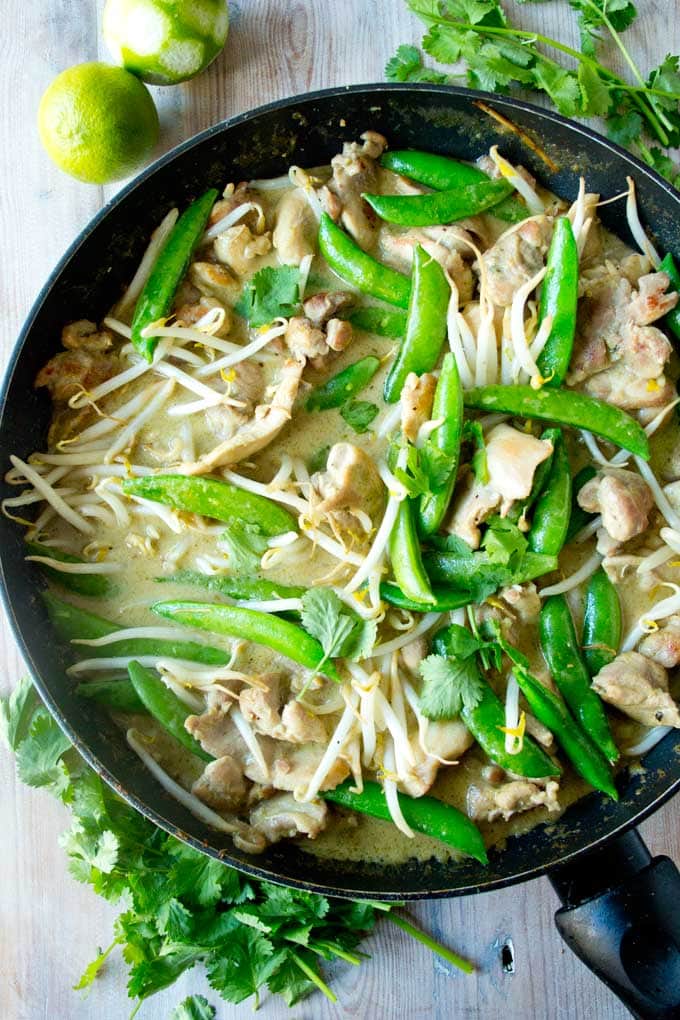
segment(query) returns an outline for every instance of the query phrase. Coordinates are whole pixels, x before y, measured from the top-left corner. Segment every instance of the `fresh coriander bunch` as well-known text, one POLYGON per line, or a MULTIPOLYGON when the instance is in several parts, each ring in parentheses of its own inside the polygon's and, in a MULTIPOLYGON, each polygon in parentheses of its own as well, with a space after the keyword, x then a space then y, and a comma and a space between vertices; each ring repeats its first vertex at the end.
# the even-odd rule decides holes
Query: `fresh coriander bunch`
MULTIPOLYGON (((631 0, 565 0, 578 16, 580 50, 539 33, 520 29, 508 16, 509 5, 496 0, 406 0, 407 5, 428 27, 421 48, 441 65, 458 65, 453 73, 424 66, 421 53, 415 46, 401 46, 385 68, 386 78, 393 81, 421 81, 453 84, 463 79, 472 87, 501 95, 520 90, 546 94, 559 113, 569 117, 603 117, 609 139, 628 147, 671 182, 680 187, 680 170, 672 152, 680 143, 680 57, 669 54, 645 76, 632 57, 622 37, 639 16, 631 0), (629 73, 627 79, 614 72, 606 62, 605 51, 614 47, 621 55, 629 73)), ((542 0, 519 0, 522 4, 542 0)))

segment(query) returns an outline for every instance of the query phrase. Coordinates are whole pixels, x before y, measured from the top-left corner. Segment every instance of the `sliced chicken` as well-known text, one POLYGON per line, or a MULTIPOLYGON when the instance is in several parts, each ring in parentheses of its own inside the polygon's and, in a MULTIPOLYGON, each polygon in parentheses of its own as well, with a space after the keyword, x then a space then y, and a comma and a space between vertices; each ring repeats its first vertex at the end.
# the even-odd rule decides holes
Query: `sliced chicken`
POLYGON ((455 763, 474 744, 474 739, 463 723, 459 719, 445 722, 429 722, 424 743, 429 753, 425 754, 419 746, 415 746, 416 765, 409 770, 405 778, 399 784, 399 789, 413 797, 421 797, 430 789, 434 782, 441 764, 440 759, 455 763))
POLYGON ((665 668, 658 662, 638 652, 624 652, 602 669, 593 680, 592 686, 602 699, 633 719, 649 727, 660 725, 680 727, 680 712, 677 705, 669 693, 668 675, 665 668))
POLYGON ((240 223, 227 229, 216 237, 214 244, 214 249, 217 259, 228 266, 236 276, 243 277, 253 270, 253 261, 269 252, 271 248, 271 240, 269 234, 254 235, 245 223, 240 223))
POLYGON ((275 216, 275 225, 272 237, 272 243, 282 264, 299 266, 304 256, 315 254, 318 229, 316 217, 301 187, 285 193, 277 205, 275 216))
POLYGON ((311 478, 312 490, 319 498, 314 511, 321 516, 328 516, 342 527, 356 531, 357 522, 366 534, 366 525, 375 524, 382 512, 385 500, 385 488, 373 460, 365 451, 351 443, 334 443, 329 452, 325 471, 313 474, 311 478))
POLYGON ((224 319, 222 325, 212 334, 220 338, 226 338, 230 332, 233 321, 231 310, 219 303, 215 298, 204 297, 200 300, 182 303, 174 309, 175 320, 181 325, 193 326, 208 313, 211 309, 218 308, 224 312, 224 319))
POLYGON ((226 371, 224 382, 211 380, 214 389, 223 388, 229 402, 208 408, 204 413, 204 421, 214 436, 222 440, 230 439, 253 415, 257 406, 263 397, 265 389, 264 373, 260 365, 252 360, 244 360, 226 371))
POLYGON ((498 819, 507 820, 517 813, 524 812, 539 807, 545 807, 550 812, 558 811, 560 807, 557 797, 559 789, 558 783, 550 780, 544 786, 522 779, 517 779, 497 787, 489 786, 482 787, 470 786, 467 796, 467 813, 473 820, 492 822, 498 819))
POLYGON ((355 295, 350 292, 340 290, 338 291, 321 291, 307 298, 303 303, 304 314, 314 327, 320 328, 327 324, 330 320, 337 317, 339 312, 348 310, 355 304, 355 295))
POLYGON ((459 300, 462 304, 471 300, 474 292, 474 277, 468 261, 474 252, 469 243, 477 246, 479 238, 464 228, 461 222, 455 225, 417 229, 412 229, 400 234, 382 231, 380 237, 380 248, 388 261, 401 271, 408 271, 412 264, 416 246, 420 245, 427 253, 438 262, 454 281, 459 293, 459 300))
POLYGON ((407 376, 400 395, 401 417, 401 429, 403 437, 413 443, 416 441, 420 427, 431 418, 432 409, 437 380, 433 373, 425 373, 420 376, 413 372, 407 376))
POLYGON ((446 533, 457 535, 470 545, 472 549, 478 549, 481 541, 479 525, 488 519, 501 505, 501 496, 491 485, 482 483, 477 480, 471 470, 464 470, 454 492, 451 511, 445 525, 446 533))
POLYGON ((535 469, 552 454, 553 446, 549 440, 542 440, 504 424, 500 424, 491 430, 486 438, 486 449, 489 478, 489 484, 502 497, 501 515, 506 515, 513 501, 527 498, 531 491, 535 469))
POLYGON ((291 793, 281 793, 260 802, 250 814, 250 823, 253 828, 264 836, 268 843, 275 843, 283 839, 304 835, 311 839, 315 838, 326 825, 328 810, 324 801, 318 800, 303 803, 297 801, 291 793))
MULTIPOLYGON (((268 775, 264 774, 259 764, 251 760, 245 765, 244 772, 253 782, 270 785, 276 789, 290 792, 306 790, 327 748, 318 743, 309 743, 296 745, 260 736, 259 741, 268 766, 268 775)), ((321 791, 332 789, 349 776, 349 767, 343 759, 336 759, 320 787, 321 791)))
POLYGON ((639 645, 639 651, 668 670, 680 665, 680 616, 674 615, 658 630, 646 636, 639 645))
POLYGON ((261 233, 265 226, 263 213, 257 199, 256 193, 250 191, 246 182, 241 182, 236 185, 230 183, 225 189, 223 197, 214 204, 208 222, 208 226, 214 225, 237 208, 247 203, 255 204, 256 208, 248 211, 245 215, 243 221, 256 228, 258 233, 261 233))
POLYGON ((526 283, 542 268, 552 234, 552 218, 541 215, 526 220, 517 227, 510 228, 482 256, 488 282, 488 297, 496 306, 509 307, 517 290, 526 283))
POLYGON ((283 705, 282 678, 277 674, 264 674, 258 676, 258 680, 267 684, 266 688, 254 686, 244 688, 239 697, 240 708, 243 715, 257 732, 280 740, 298 744, 327 742, 327 734, 321 718, 313 715, 294 699, 283 705))
POLYGON ((204 261, 194 261, 189 268, 189 280, 198 290, 201 294, 215 299, 223 306, 234 306, 241 293, 241 284, 231 272, 224 266, 216 263, 204 261))
MULTIPOLYGON (((601 514, 603 528, 609 538, 616 544, 625 542, 643 533, 648 526, 650 513, 654 506, 654 497, 648 485, 637 473, 623 469, 609 470, 600 472, 580 489, 577 499, 579 506, 588 512, 601 514)), ((600 551, 610 552, 609 546, 605 549, 599 544, 600 551)))
POLYGON ((270 404, 257 405, 254 416, 233 435, 195 462, 182 464, 179 469, 181 473, 189 475, 204 474, 220 466, 231 465, 252 456, 268 445, 279 433, 290 419, 302 377, 304 363, 289 358, 282 366, 280 380, 270 404))
POLYGON ((348 321, 336 318, 330 318, 322 325, 314 325, 309 318, 296 316, 289 319, 287 330, 284 337, 287 348, 294 357, 299 360, 310 361, 315 368, 322 368, 331 351, 339 352, 345 349, 352 340, 352 326, 348 321))
POLYGON ((221 698, 212 698, 206 710, 200 715, 189 715, 185 722, 185 728, 201 745, 204 751, 217 759, 229 757, 240 762, 244 760, 247 754, 247 748, 237 728, 228 713, 232 700, 225 696, 221 698))
POLYGON ((386 140, 376 132, 368 131, 361 135, 362 144, 354 143, 344 143, 342 152, 331 159, 332 177, 326 188, 321 191, 322 202, 330 192, 329 214, 336 214, 333 218, 338 218, 337 211, 339 206, 339 219, 341 224, 363 249, 369 249, 374 243, 378 227, 378 217, 362 197, 362 193, 375 191, 378 183, 378 170, 376 162, 386 147, 386 140))
POLYGON ((68 350, 83 350, 92 353, 100 353, 110 350, 113 345, 113 336, 108 330, 99 328, 94 322, 84 319, 67 324, 62 330, 61 339, 62 346, 68 350))
POLYGON ((225 755, 208 764, 202 774, 194 783, 192 787, 192 793, 213 809, 219 812, 224 811, 230 812, 236 810, 244 803, 247 792, 247 785, 244 778, 241 765, 231 755, 225 755))
POLYGON ((83 349, 62 351, 50 359, 40 370, 33 385, 37 388, 46 387, 54 403, 65 402, 77 394, 90 391, 114 375, 119 369, 118 361, 114 356, 101 353, 96 353, 83 349))

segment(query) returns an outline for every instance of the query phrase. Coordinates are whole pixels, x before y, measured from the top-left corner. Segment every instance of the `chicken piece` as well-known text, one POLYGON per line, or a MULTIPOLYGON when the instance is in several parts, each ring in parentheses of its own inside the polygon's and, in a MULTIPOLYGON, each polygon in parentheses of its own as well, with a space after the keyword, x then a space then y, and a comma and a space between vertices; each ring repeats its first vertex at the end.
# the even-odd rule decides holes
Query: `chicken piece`
POLYGON ((550 780, 544 786, 519 778, 496 788, 490 786, 484 787, 470 786, 467 796, 467 813, 473 820, 492 822, 500 818, 506 821, 515 814, 527 811, 537 807, 545 807, 550 812, 558 811, 560 807, 557 797, 559 786, 557 782, 550 780))
MULTIPOLYGON (((225 372, 226 380, 223 385, 225 394, 232 403, 225 403, 207 408, 204 413, 204 421, 214 436, 222 440, 228 440, 251 418, 257 405, 264 395, 265 383, 262 367, 256 361, 244 360, 225 372)), ((213 379, 212 384, 215 389, 221 389, 221 383, 213 379)))
POLYGON ((486 438, 486 450, 489 479, 488 484, 502 497, 501 515, 505 516, 515 500, 527 498, 531 491, 535 469, 552 454, 553 446, 549 440, 542 440, 504 424, 499 424, 489 432, 486 438))
POLYGON ((46 387, 54 403, 66 402, 76 394, 90 391, 114 375, 118 370, 118 362, 116 357, 81 347, 60 352, 50 359, 39 371, 34 382, 35 388, 46 387))
POLYGON ((107 329, 100 330, 94 322, 84 319, 67 324, 62 330, 61 339, 62 346, 68 350, 83 350, 93 353, 101 353, 109 350, 113 345, 113 336, 107 329))
POLYGON ((552 218, 541 215, 526 220, 518 227, 513 227, 506 231, 482 256, 488 283, 488 298, 496 305, 509 308, 517 290, 526 283, 542 268, 552 233, 552 218))
POLYGON ((474 739, 464 724, 459 719, 445 722, 429 722, 426 738, 424 742, 429 753, 425 755, 419 745, 415 747, 416 765, 409 770, 406 776, 399 784, 399 789, 413 797, 423 796, 430 789, 434 782, 441 763, 440 759, 450 762, 456 761, 474 744, 474 739))
POLYGON ((349 321, 336 318, 331 318, 326 325, 326 342, 330 350, 336 352, 341 352, 345 350, 353 338, 353 330, 352 325, 349 321))
POLYGON ((594 677, 592 686, 602 699, 633 719, 649 727, 664 725, 680 728, 680 710, 668 691, 669 687, 666 669, 658 662, 636 651, 621 653, 594 677))
POLYGON ((242 277, 251 271, 253 260, 268 253, 271 248, 271 240, 269 234, 254 235, 246 224, 241 223, 227 229, 222 233, 218 235, 214 242, 214 251, 217 258, 220 262, 226 264, 238 277, 242 277))
POLYGON ((654 497, 648 485, 637 473, 622 468, 599 473, 579 490, 577 501, 580 507, 590 513, 601 513, 604 532, 616 543, 625 542, 643 533, 649 525, 649 515, 654 506, 654 497))
POLYGON ((275 225, 272 237, 273 245, 282 264, 299 266, 305 256, 315 254, 318 229, 316 217, 301 187, 285 192, 277 206, 275 216, 275 225))
POLYGON ((479 527, 500 506, 501 496, 491 485, 478 482, 471 470, 464 470, 454 492, 451 511, 445 525, 445 531, 450 534, 456 534, 466 542, 473 549, 478 549, 481 541, 481 533, 479 527))
POLYGON ((647 635, 639 645, 639 652, 668 670, 680 665, 680 616, 674 615, 658 630, 647 635))
POLYGON ((246 212, 242 220, 254 227, 258 233, 262 233, 265 226, 264 215, 261 205, 256 201, 257 195, 249 190, 247 182, 243 181, 236 185, 232 183, 228 184, 224 191, 223 197, 215 203, 208 220, 208 227, 211 227, 237 208, 247 203, 251 203, 256 207, 246 212))
POLYGON ((670 278, 664 273, 651 273, 639 277, 636 292, 628 277, 620 269, 586 284, 586 293, 579 303, 576 338, 568 380, 570 385, 579 386, 592 395, 628 410, 659 406, 666 402, 669 385, 663 374, 672 349, 665 335, 651 324, 677 304, 678 294, 666 293, 670 278))
POLYGON ((304 315, 311 323, 315 327, 320 329, 332 319, 337 318, 338 313, 352 307, 355 302, 355 296, 350 292, 338 290, 340 291, 321 291, 307 298, 303 304, 304 315))
POLYGON ((525 716, 526 732, 535 740, 548 751, 555 749, 555 741, 554 736, 548 728, 529 713, 525 711, 525 716))
POLYGON ((329 452, 325 471, 313 474, 311 478, 312 490, 321 500, 315 507, 315 512, 321 516, 331 516, 343 526, 355 524, 367 515, 371 523, 375 523, 382 512, 385 499, 385 488, 372 458, 360 448, 349 442, 335 443, 329 452))
POLYGON ((269 685, 264 689, 259 686, 246 687, 239 696, 239 703, 242 714, 258 733, 284 741, 298 744, 327 742, 327 735, 322 720, 313 715, 294 699, 289 702, 280 710, 283 703, 282 678, 277 674, 263 674, 256 679, 269 685))
POLYGON ((332 317, 324 324, 324 328, 314 325, 308 317, 293 316, 289 320, 284 339, 289 350, 296 359, 310 361, 315 368, 321 368, 330 352, 344 350, 352 338, 352 328, 349 322, 332 317))
MULTIPOLYGON (((306 790, 326 750, 321 743, 308 743, 297 745, 264 737, 259 737, 260 745, 268 766, 268 775, 264 775, 259 764, 251 760, 244 767, 245 775, 254 782, 270 785, 276 789, 290 792, 306 790)), ((334 788, 349 775, 349 767, 343 759, 337 758, 319 789, 323 791, 334 788)))
POLYGON ((481 605, 478 612, 478 618, 480 622, 492 621, 500 626, 502 633, 506 640, 517 646, 525 646, 531 642, 533 635, 525 633, 529 627, 534 633, 540 612, 541 604, 534 582, 507 587, 481 605))
POLYGON ((428 655, 428 641, 423 635, 414 639, 400 649, 400 657, 405 668, 411 675, 415 677, 419 676, 419 669, 421 661, 428 655))
POLYGON ((275 843, 283 839, 304 835, 311 839, 315 838, 326 825, 328 810, 324 801, 318 800, 307 802, 297 802, 291 793, 274 794, 274 796, 258 804, 250 814, 250 823, 255 830, 263 835, 269 844, 275 843))
POLYGON ((194 462, 182 464, 179 469, 181 473, 189 475, 204 474, 220 466, 231 465, 252 456, 270 443, 279 433, 290 419, 302 377, 304 363, 289 358, 283 364, 279 382, 270 404, 258 405, 252 418, 246 423, 231 437, 225 440, 212 450, 194 462))
MULTIPOLYGON (((362 144, 354 143, 344 143, 342 152, 331 159, 332 177, 325 190, 337 199, 340 207, 339 219, 344 228, 362 248, 369 249, 374 243, 378 227, 378 217, 362 197, 362 193, 375 191, 378 183, 377 160, 386 146, 386 140, 376 132, 368 131, 361 135, 362 144)), ((331 199, 330 215, 335 211, 337 220, 337 206, 331 199)))
POLYGON ((232 701, 224 694, 221 698, 212 697, 206 710, 200 715, 189 715, 185 721, 185 728, 201 745, 204 751, 217 759, 228 757, 240 762, 244 761, 248 754, 248 750, 239 732, 228 713, 232 701))
POLYGON ((241 284, 229 271, 226 267, 215 263, 203 261, 195 261, 189 266, 189 278, 191 282, 199 291, 203 295, 214 298, 223 306, 233 306, 239 298, 241 291, 241 284))
POLYGON ((534 583, 530 582, 523 584, 517 584, 503 589, 499 594, 500 599, 504 601, 521 624, 532 626, 537 623, 541 608, 541 601, 534 583))
POLYGON ((463 304, 471 300, 474 292, 474 278, 469 264, 462 257, 473 253, 468 241, 474 244, 477 239, 460 225, 454 226, 445 226, 411 230, 400 234, 383 231, 380 236, 380 248, 390 262, 403 271, 410 270, 416 246, 420 245, 428 254, 437 261, 453 280, 459 292, 459 301, 463 304))
POLYGON ((229 755, 225 755, 208 764, 202 774, 192 785, 192 793, 210 807, 219 812, 230 812, 238 809, 245 800, 247 792, 247 785, 244 779, 241 767, 236 760, 229 755))
POLYGON ((425 373, 419 377, 416 373, 410 372, 406 379, 400 395, 401 415, 401 429, 403 437, 415 444, 420 427, 431 418, 432 409, 437 380, 433 373, 425 373))
POLYGON ((176 321, 180 324, 186 326, 193 326, 213 309, 218 308, 224 312, 224 319, 219 329, 214 331, 212 335, 222 338, 226 338, 230 332, 233 322, 231 310, 225 307, 213 298, 205 297, 196 301, 182 303, 175 308, 174 313, 176 321))

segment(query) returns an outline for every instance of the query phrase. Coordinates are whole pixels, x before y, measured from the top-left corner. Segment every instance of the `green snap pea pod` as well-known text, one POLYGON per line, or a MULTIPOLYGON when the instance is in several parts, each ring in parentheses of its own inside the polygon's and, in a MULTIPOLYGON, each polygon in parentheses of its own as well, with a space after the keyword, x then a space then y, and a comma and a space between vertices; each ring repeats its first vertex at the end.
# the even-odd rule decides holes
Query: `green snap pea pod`
POLYGON ((622 610, 617 590, 603 569, 599 568, 592 576, 586 590, 582 639, 582 651, 590 676, 593 677, 616 657, 620 645, 622 629, 622 610))
POLYGON ((490 561, 487 552, 475 552, 468 556, 460 556, 452 552, 436 551, 427 553, 424 557, 425 570, 432 581, 446 583, 463 590, 477 587, 488 579, 494 586, 493 591, 509 585, 524 583, 557 569, 557 557, 526 551, 517 570, 490 561))
POLYGON ((277 599, 301 598, 307 590, 304 586, 292 586, 284 585, 265 579, 253 579, 223 575, 206 575, 197 571, 183 570, 172 575, 154 578, 158 582, 199 587, 209 591, 220 593, 229 598, 239 601, 271 601, 277 599))
POLYGON ((550 470, 535 505, 531 527, 528 536, 529 549, 534 552, 554 556, 559 556, 565 541, 570 519, 572 480, 568 456, 563 437, 558 430, 551 430, 554 445, 550 470))
POLYGON ((445 484, 435 491, 420 496, 418 512, 418 527, 421 534, 428 535, 435 533, 439 528, 446 514, 456 481, 463 427, 463 392, 455 356, 449 352, 443 358, 441 371, 436 387, 431 418, 435 421, 443 418, 443 422, 431 435, 429 441, 434 447, 446 455, 449 465, 449 476, 445 484))
MULTIPOLYGON (((96 646, 76 645, 85 658, 95 658, 112 656, 133 658, 148 655, 183 659, 209 665, 226 665, 231 657, 229 652, 191 641, 180 641, 151 638, 129 638, 104 645, 96 646)), ((112 634, 121 628, 106 619, 56 598, 51 592, 42 592, 41 596, 46 606, 50 620, 60 638, 68 642, 79 639, 95 639, 112 634)))
POLYGON ((590 522, 596 515, 583 510, 578 503, 577 497, 582 487, 595 476, 597 472, 593 466, 587 465, 578 472, 574 477, 572 483, 572 503, 569 524, 565 541, 570 542, 578 532, 590 522))
POLYGON ((434 612, 444 612, 463 607, 471 603, 472 599, 469 591, 462 591, 442 586, 430 585, 434 600, 431 604, 409 598, 395 583, 385 581, 380 584, 380 594, 382 599, 392 605, 405 609, 423 613, 434 612))
MULTIPOLYGON (((659 271, 663 271, 668 275, 670 282, 670 289, 680 293, 680 272, 672 255, 668 252, 662 260, 659 266, 659 271)), ((680 301, 671 311, 667 313, 663 320, 666 326, 670 329, 677 339, 680 339, 680 301)))
POLYGON ((330 268, 339 276, 362 292, 402 308, 407 308, 409 303, 410 285, 409 278, 391 268, 380 263, 361 249, 326 213, 322 213, 318 237, 320 252, 330 268))
POLYGON ((369 383, 380 367, 380 360, 376 357, 369 355, 348 366, 312 392, 306 403, 307 411, 322 410, 340 407, 349 399, 357 394, 369 383))
MULTIPOLYGON (((445 156, 414 150, 395 150, 384 153, 380 161, 385 168, 436 190, 449 190, 487 181, 490 177, 474 166, 445 156)), ((493 215, 508 222, 519 222, 529 215, 526 205, 515 196, 511 195, 492 208, 493 215)))
MULTIPOLYGON (((532 739, 529 735, 525 735, 521 750, 514 755, 505 750, 505 735, 502 730, 505 725, 505 708, 489 684, 485 682, 480 700, 473 710, 464 705, 461 711, 461 718, 478 743, 491 760, 507 770, 528 778, 543 778, 560 774, 560 768, 532 739)), ((450 655, 450 627, 438 631, 433 641, 433 651, 439 655, 446 656, 450 655)))
MULTIPOLYGON (((461 811, 433 797, 427 795, 416 799, 399 792, 398 797, 400 807, 405 820, 412 829, 436 839, 473 858, 484 864, 489 863, 481 833, 471 820, 461 811)), ((334 789, 322 792, 320 796, 345 808, 390 822, 391 818, 382 786, 374 782, 365 782, 362 793, 352 793, 353 782, 347 781, 334 789)))
POLYGON ((188 716, 193 714, 190 708, 179 699, 154 673, 140 665, 137 661, 133 660, 128 665, 129 678, 139 698, 151 716, 182 745, 202 760, 209 762, 215 759, 205 752, 199 743, 185 728, 185 722, 188 716))
POLYGON ((188 268, 193 253, 203 235, 210 213, 219 193, 216 189, 211 189, 187 208, 177 221, 160 252, 153 268, 137 300, 131 328, 131 339, 134 347, 150 362, 158 341, 158 337, 143 337, 142 331, 156 321, 167 316, 177 289, 188 268))
POLYGON ((612 737, 603 703, 591 686, 591 678, 578 646, 573 620, 567 601, 563 595, 552 595, 543 602, 539 620, 539 634, 543 655, 558 689, 585 732, 609 761, 615 763, 620 754, 612 737))
POLYGON ((551 731, 578 773, 592 786, 618 802, 618 793, 614 784, 610 767, 605 758, 575 720, 560 697, 545 687, 525 669, 515 665, 514 672, 517 682, 529 705, 532 714, 551 731))
POLYGON ((507 180, 486 180, 449 190, 416 195, 392 195, 362 194, 363 198, 383 221, 394 224, 409 227, 446 224, 478 214, 490 209, 512 193, 513 187, 507 180))
POLYGON ((556 221, 547 259, 547 272, 542 286, 538 321, 539 326, 547 316, 552 316, 552 324, 546 343, 537 360, 539 370, 547 386, 560 387, 566 376, 571 358, 575 333, 578 296, 578 277, 579 255, 571 224, 567 217, 560 217, 556 221))
POLYGON ((414 254, 411 292, 408 309, 406 334, 388 374, 384 386, 384 398, 387 403, 395 403, 399 398, 406 378, 412 371, 419 375, 432 370, 436 365, 446 336, 446 318, 450 289, 443 270, 438 262, 417 244, 414 254))
POLYGON ((338 683, 340 678, 334 664, 326 659, 321 644, 300 627, 282 618, 269 614, 235 606, 176 600, 156 603, 151 606, 152 612, 184 625, 239 638, 269 647, 284 656, 312 670, 317 670, 338 683))
POLYGON ((473 388, 464 392, 465 407, 490 412, 500 412, 530 418, 552 421, 562 425, 587 430, 648 461, 650 456, 648 439, 641 425, 629 415, 617 407, 579 392, 563 389, 552 389, 545 387, 536 391, 528 385, 492 385, 473 388))
POLYGON ((389 540, 389 553, 393 572, 398 586, 407 596, 420 603, 432 604, 434 599, 429 580, 423 566, 422 556, 417 531, 415 518, 416 510, 416 501, 407 498, 402 501, 389 540))
MULTIPOLYGON (((46 564, 40 562, 40 567, 51 580, 65 588, 87 597, 100 597, 105 595, 111 590, 112 586, 109 578, 100 574, 78 574, 70 573, 53 568, 46 564)), ((82 558, 62 551, 56 548, 35 542, 27 542, 26 545, 29 555, 49 558, 64 563, 86 563, 82 558)))
POLYGON ((134 713, 146 713, 147 709, 139 697, 131 681, 127 678, 118 680, 110 679, 95 680, 78 684, 75 689, 78 696, 92 700, 111 710, 116 711, 134 713))
POLYGON ((179 510, 195 513, 227 523, 239 520, 258 526, 265 535, 272 536, 286 532, 298 530, 297 520, 281 506, 258 494, 251 493, 222 481, 201 476, 188 476, 177 474, 138 477, 124 480, 122 486, 125 495, 137 496, 167 505, 179 510))
POLYGON ((357 309, 349 315, 348 320, 354 327, 376 335, 397 338, 403 338, 406 328, 406 313, 401 310, 371 306, 357 309))

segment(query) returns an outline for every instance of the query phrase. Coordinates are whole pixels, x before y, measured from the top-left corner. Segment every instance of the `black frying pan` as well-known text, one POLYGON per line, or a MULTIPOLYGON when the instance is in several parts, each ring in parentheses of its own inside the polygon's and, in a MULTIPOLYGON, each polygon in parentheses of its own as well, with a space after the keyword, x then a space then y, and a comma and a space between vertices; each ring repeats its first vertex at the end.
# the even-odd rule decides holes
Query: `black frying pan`
MULTIPOLYGON (((619 776, 619 804, 592 793, 572 806, 558 821, 509 840, 506 850, 491 852, 488 869, 472 861, 444 864, 415 862, 396 867, 318 860, 293 845, 275 846, 258 858, 236 850, 227 837, 206 827, 164 793, 126 745, 123 736, 94 703, 76 698, 64 673, 64 658, 53 637, 39 598, 36 569, 25 562, 21 531, 3 517, 0 521, 0 565, 6 612, 44 701, 91 766, 124 797, 156 824, 193 846, 258 877, 334 895, 391 899, 433 898, 479 892, 548 873, 565 905, 557 914, 558 929, 575 950, 640 1017, 680 1018, 680 876, 668 858, 652 859, 633 827, 668 799, 680 784, 679 733, 671 733, 646 757, 644 771, 619 776)), ((23 457, 44 446, 50 411, 48 399, 32 387, 34 375, 57 346, 62 324, 75 318, 101 319, 131 276, 150 233, 171 206, 183 206, 210 186, 221 187, 228 181, 280 175, 292 161, 305 167, 327 163, 343 141, 356 139, 368 127, 384 133, 393 147, 415 147, 471 160, 498 142, 509 159, 526 165, 551 190, 570 201, 576 194, 579 174, 586 174, 588 189, 610 197, 624 188, 626 175, 634 175, 642 215, 662 250, 680 253, 680 194, 638 160, 592 131, 536 107, 504 98, 492 98, 491 105, 530 135, 552 158, 559 169, 552 173, 518 136, 507 131, 474 104, 489 97, 468 90, 433 86, 371 85, 328 90, 268 105, 207 130, 167 155, 128 186, 88 225, 58 265, 35 304, 11 358, 0 406, 0 464, 6 465, 11 452, 23 457)), ((601 209, 604 225, 630 241, 622 202, 601 209)))

